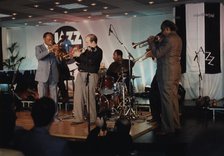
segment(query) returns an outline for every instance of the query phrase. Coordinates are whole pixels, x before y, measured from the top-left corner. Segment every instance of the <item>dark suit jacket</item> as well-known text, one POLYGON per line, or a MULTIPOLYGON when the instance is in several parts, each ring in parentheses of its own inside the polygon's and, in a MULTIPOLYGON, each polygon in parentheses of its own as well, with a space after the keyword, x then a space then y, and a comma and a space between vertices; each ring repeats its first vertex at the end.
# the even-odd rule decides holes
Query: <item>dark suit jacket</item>
POLYGON ((52 136, 51 136, 46 128, 41 128, 37 127, 39 128, 34 128, 29 131, 24 130, 16 133, 15 145, 16 149, 20 150, 21 151, 27 156, 66 156, 71 154, 70 150, 68 146, 67 141, 63 140, 63 139, 52 136))

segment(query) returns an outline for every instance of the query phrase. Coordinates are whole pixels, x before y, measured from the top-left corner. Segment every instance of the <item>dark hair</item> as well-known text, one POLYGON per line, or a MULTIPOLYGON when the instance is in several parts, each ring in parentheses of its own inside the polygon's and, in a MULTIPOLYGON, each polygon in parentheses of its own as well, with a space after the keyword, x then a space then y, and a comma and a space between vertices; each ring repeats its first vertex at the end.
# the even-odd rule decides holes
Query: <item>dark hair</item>
POLYGON ((98 40, 95 34, 89 34, 86 36, 90 38, 90 42, 94 42, 93 41, 97 44, 97 40, 98 40))
POLYGON ((117 49, 113 52, 122 57, 123 57, 123 52, 119 49, 117 49))
POLYGON ((129 134, 131 127, 131 121, 127 118, 122 116, 116 120, 115 127, 116 131, 119 133, 129 134))
POLYGON ((46 126, 52 122, 55 114, 56 108, 54 100, 48 97, 43 97, 39 99, 33 104, 31 113, 32 119, 33 117, 34 125, 37 127, 41 127, 46 126))
POLYGON ((161 29, 162 31, 166 28, 170 28, 172 32, 173 31, 176 31, 177 29, 176 25, 171 21, 170 20, 167 20, 163 21, 161 25, 161 29))
POLYGON ((43 38, 44 38, 48 35, 51 35, 54 39, 54 34, 50 32, 46 32, 43 34, 43 38))

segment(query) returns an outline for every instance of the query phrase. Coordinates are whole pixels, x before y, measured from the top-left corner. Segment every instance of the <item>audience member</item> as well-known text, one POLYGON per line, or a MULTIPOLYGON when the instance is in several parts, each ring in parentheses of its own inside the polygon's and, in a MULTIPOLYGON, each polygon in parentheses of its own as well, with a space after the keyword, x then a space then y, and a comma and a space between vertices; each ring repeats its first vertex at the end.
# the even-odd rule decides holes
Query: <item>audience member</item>
POLYGON ((15 126, 16 116, 14 108, 12 95, 8 93, 0 92, 0 127, 0 147, 10 147, 10 149, 13 145, 14 134, 15 130, 15 126))
POLYGON ((19 137, 16 142, 16 147, 20 150, 27 156, 65 156, 70 154, 70 150, 69 149, 66 141, 62 139, 53 136, 49 134, 49 129, 51 125, 54 120, 55 108, 55 103, 53 99, 46 97, 42 97, 35 102, 32 107, 31 115, 33 119, 34 125, 32 129, 22 136, 19 137))
POLYGON ((6 92, 0 92, 0 155, 3 156, 5 155, 10 156, 23 156, 23 153, 19 151, 13 149, 14 147, 15 126, 16 116, 15 109, 13 101, 13 97, 10 93, 6 92))
POLYGON ((115 123, 114 129, 111 131, 107 130, 105 124, 106 122, 102 119, 104 118, 97 118, 96 125, 96 127, 92 130, 90 132, 87 138, 87 143, 90 149, 90 151, 95 152, 99 154, 103 154, 110 155, 108 154, 115 155, 117 154, 122 155, 127 155, 132 151, 133 145, 133 141, 131 136, 130 135, 131 124, 130 120, 125 117, 120 117, 115 123), (99 136, 99 135, 101 131, 102 129, 106 134, 107 135, 99 136))

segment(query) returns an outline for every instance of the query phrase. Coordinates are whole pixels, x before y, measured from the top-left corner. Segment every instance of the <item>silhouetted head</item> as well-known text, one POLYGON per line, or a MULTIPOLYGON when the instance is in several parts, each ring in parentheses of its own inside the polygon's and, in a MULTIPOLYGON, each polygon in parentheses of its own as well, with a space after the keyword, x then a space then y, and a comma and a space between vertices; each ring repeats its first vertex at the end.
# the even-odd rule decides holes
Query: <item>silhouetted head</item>
POLYGON ((35 127, 42 127, 47 126, 53 121, 56 109, 55 103, 53 99, 46 97, 42 97, 35 102, 32 107, 31 115, 33 119, 35 127))
POLYGON ((128 118, 121 116, 123 117, 118 118, 115 124, 115 127, 114 128, 116 132, 125 134, 129 134, 130 132, 131 126, 131 122, 128 118))

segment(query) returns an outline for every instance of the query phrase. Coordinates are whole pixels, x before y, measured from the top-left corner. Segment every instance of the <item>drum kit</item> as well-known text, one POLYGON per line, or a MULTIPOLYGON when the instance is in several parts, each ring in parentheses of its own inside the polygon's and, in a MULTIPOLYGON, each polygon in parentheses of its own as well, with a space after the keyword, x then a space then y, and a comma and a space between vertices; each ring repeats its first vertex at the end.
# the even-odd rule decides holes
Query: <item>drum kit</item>
MULTIPOLYGON (((128 75, 122 70, 117 81, 114 80, 114 77, 106 75, 107 68, 100 68, 99 73, 99 80, 97 89, 96 94, 97 108, 99 116, 110 117, 113 115, 126 116, 132 119, 138 118, 133 108, 133 104, 135 100, 133 95, 129 95, 128 90, 128 88, 125 82, 125 78, 126 79, 128 75)), ((141 76, 131 76, 131 80, 133 80, 133 82, 135 78, 141 78, 141 76)))

